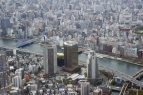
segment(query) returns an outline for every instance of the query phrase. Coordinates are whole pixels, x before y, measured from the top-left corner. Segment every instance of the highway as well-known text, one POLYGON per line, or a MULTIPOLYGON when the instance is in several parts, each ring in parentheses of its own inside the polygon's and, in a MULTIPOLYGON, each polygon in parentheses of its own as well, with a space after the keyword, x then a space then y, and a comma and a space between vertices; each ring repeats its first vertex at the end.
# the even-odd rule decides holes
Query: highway
POLYGON ((117 71, 113 69, 100 65, 98 65, 99 67, 100 68, 106 71, 108 71, 112 73, 117 74, 121 77, 122 77, 126 80, 130 81, 130 82, 135 84, 136 85, 140 87, 143 87, 143 83, 135 79, 131 76, 125 74, 119 71, 117 71))
POLYGON ((18 42, 16 46, 18 48, 22 47, 26 45, 31 44, 37 40, 39 38, 33 38, 35 39, 31 39, 23 42, 22 40, 22 42, 18 42))
POLYGON ((142 76, 143 74, 143 69, 141 70, 134 75, 133 78, 137 79, 138 78, 142 76))
POLYGON ((127 82, 126 84, 125 82, 122 87, 119 95, 125 95, 125 92, 128 86, 127 82))
MULTIPOLYGON (((137 80, 131 76, 130 76, 119 71, 117 71, 113 69, 100 65, 98 65, 100 70, 101 69, 102 69, 109 72, 119 75, 119 76, 124 78, 126 80, 130 81, 130 82, 135 84, 136 85, 140 87, 143 87, 143 83, 137 80)), ((79 61, 79 65, 84 64, 86 66, 87 63, 82 61, 79 61)))

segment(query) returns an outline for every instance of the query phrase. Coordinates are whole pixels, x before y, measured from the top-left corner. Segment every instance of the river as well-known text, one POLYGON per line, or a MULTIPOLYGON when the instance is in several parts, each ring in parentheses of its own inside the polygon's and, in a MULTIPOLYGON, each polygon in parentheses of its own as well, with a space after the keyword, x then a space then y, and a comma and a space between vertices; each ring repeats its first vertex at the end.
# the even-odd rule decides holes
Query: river
MULTIPOLYGON (((112 59, 106 58, 98 58, 98 64, 100 64, 116 70, 119 71, 123 72, 124 73, 132 76, 133 75, 140 70, 143 69, 143 66, 141 66, 137 65, 122 61, 112 59)), ((21 48, 26 49, 33 51, 34 52, 41 52, 43 51, 43 47, 41 45, 37 44, 33 44, 29 45, 21 48)), ((16 45, 16 41, 11 40, 7 39, 0 39, 0 46, 5 46, 12 47, 16 45)), ((84 54, 80 54, 79 56, 79 60, 84 61, 86 61, 87 57, 88 56, 84 54)), ((113 92, 113 94, 111 95, 118 95, 118 94, 117 92, 113 92)), ((58 50, 58 52, 62 52, 62 50, 58 50)), ((142 82, 143 80, 143 79, 141 80, 142 82)))

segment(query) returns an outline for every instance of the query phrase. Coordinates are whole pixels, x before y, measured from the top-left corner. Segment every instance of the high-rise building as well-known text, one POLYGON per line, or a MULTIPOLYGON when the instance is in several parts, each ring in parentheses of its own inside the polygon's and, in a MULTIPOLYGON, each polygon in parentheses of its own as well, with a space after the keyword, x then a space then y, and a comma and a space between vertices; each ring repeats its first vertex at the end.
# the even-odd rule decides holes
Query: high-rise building
POLYGON ((89 55, 88 54, 88 58, 87 62, 88 60, 87 64, 88 63, 87 67, 87 71, 88 79, 97 79, 98 77, 98 67, 97 58, 94 51, 91 51, 89 55))
POLYGON ((0 53, 0 94, 4 95, 4 92, 6 92, 5 90, 7 83, 8 85, 8 80, 7 69, 7 65, 6 56, 6 52, 2 51, 0 53))
POLYGON ((93 95, 102 95, 102 89, 97 88, 97 90, 96 88, 93 92, 93 95))
POLYGON ((10 27, 10 18, 3 18, 1 21, 1 25, 2 29, 6 29, 10 27))
POLYGON ((73 68, 78 65, 78 47, 77 42, 71 41, 68 41, 64 42, 64 63, 65 67, 69 68, 73 68))
POLYGON ((81 82, 81 95, 89 95, 90 89, 90 83, 88 82, 81 82))
POLYGON ((19 76, 16 76, 12 78, 12 82, 14 87, 20 87, 22 83, 21 76, 17 75, 19 76))
POLYGON ((43 51, 43 53, 44 57, 43 55, 44 63, 44 74, 48 75, 52 75, 56 73, 57 71, 57 49, 56 45, 45 45, 43 51))

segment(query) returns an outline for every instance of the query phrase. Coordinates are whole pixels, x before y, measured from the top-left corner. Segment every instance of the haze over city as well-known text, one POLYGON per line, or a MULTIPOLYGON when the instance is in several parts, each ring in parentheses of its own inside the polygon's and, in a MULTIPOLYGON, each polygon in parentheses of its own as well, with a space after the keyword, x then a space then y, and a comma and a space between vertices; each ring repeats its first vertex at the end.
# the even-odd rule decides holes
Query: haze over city
POLYGON ((143 0, 0 0, 0 95, 143 95, 143 0))

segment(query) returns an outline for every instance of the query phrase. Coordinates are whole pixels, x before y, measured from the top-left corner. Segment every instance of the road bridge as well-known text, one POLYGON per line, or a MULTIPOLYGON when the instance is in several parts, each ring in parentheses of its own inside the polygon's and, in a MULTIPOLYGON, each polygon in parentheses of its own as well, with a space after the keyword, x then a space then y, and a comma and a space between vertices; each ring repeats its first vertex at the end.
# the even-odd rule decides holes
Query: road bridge
POLYGON ((29 44, 31 44, 37 40, 35 39, 31 39, 27 41, 22 42, 24 41, 21 41, 16 44, 17 49, 18 48, 25 46, 29 44))
POLYGON ((124 78, 124 79, 129 81, 134 84, 140 87, 143 87, 143 83, 137 80, 131 76, 125 74, 119 71, 117 71, 113 69, 100 65, 98 65, 100 69, 102 69, 109 72, 119 75, 119 76, 124 78))
POLYGON ((119 94, 120 95, 125 95, 125 92, 128 86, 128 83, 124 83, 119 94))
MULTIPOLYGON (((125 80, 129 81, 134 84, 140 87, 143 87, 143 83, 137 80, 131 76, 128 75, 116 70, 103 66, 98 64, 99 69, 102 69, 109 72, 119 75, 119 76, 124 78, 125 80)), ((86 67, 87 62, 81 61, 79 61, 79 65, 85 65, 86 67)))
POLYGON ((137 79, 140 78, 143 74, 143 69, 142 69, 134 75, 133 78, 137 79))

